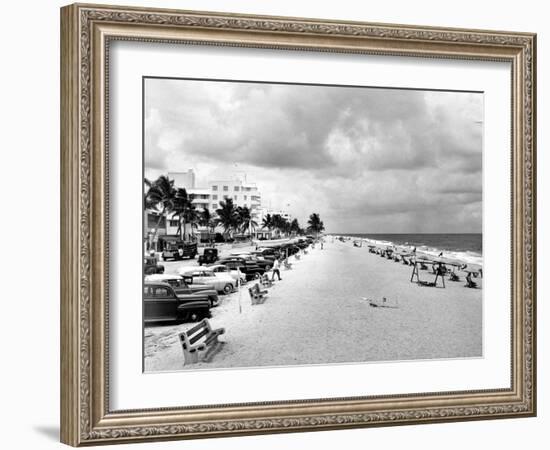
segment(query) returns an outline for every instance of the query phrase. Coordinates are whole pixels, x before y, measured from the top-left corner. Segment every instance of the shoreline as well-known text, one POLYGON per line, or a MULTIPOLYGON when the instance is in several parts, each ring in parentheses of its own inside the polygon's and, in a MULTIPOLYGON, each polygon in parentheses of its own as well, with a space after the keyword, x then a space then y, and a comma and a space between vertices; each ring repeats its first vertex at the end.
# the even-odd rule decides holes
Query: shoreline
MULTIPOLYGON (((371 234, 351 233, 349 234, 331 234, 326 236, 335 239, 342 238, 353 241, 361 241, 369 245, 373 245, 380 249, 392 248, 401 251, 407 251, 412 252, 415 248, 417 254, 427 258, 436 258, 441 253, 447 258, 455 260, 464 264, 476 266, 476 270, 483 266, 483 257, 482 252, 473 250, 463 249, 447 249, 423 243, 412 243, 408 242, 402 243, 398 243, 384 239, 376 239, 366 236, 373 236, 377 234, 371 234)), ((406 233, 394 233, 382 234, 381 232, 380 236, 423 236, 444 236, 453 235, 453 233, 445 233, 441 234, 435 233, 414 234, 406 233)), ((469 235, 481 237, 481 233, 454 233, 455 236, 462 236, 469 235)))

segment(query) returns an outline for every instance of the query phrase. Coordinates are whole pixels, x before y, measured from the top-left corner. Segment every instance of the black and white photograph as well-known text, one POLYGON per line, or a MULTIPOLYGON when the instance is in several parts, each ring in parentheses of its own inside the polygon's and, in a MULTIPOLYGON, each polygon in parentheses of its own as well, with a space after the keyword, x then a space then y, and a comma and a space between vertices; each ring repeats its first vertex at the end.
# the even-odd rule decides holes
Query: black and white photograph
POLYGON ((144 368, 146 372, 224 368, 237 368, 483 357, 482 165, 483 145, 483 93, 356 86, 292 84, 223 80, 148 78, 143 79, 144 224, 143 229, 144 275, 144 368))

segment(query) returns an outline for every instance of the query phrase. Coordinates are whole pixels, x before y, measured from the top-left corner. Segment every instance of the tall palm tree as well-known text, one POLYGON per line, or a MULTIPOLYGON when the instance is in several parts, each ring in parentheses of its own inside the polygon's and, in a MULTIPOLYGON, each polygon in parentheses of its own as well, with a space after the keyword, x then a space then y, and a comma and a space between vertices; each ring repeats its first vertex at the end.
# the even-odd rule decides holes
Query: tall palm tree
POLYGON ((193 240, 195 240, 195 236, 194 231, 198 228, 198 224, 200 220, 200 212, 195 208, 194 204, 190 202, 188 207, 184 213, 184 227, 188 222, 191 227, 191 232, 193 240))
POLYGON ((178 227, 177 234, 179 234, 181 239, 185 241, 186 231, 186 226, 188 219, 189 215, 188 211, 192 206, 192 197, 187 192, 185 188, 177 188, 174 200, 174 204, 173 211, 175 217, 178 216, 178 227))
POLYGON ((228 198, 225 201, 223 200, 219 202, 220 207, 216 211, 217 216, 216 223, 220 225, 224 228, 224 234, 230 234, 231 231, 236 229, 238 224, 238 220, 237 209, 236 209, 232 199, 228 198))
POLYGON ((268 214, 263 218, 262 223, 262 229, 263 229, 267 228, 270 232, 273 224, 272 222, 272 218, 271 214, 268 214))
POLYGON ((256 226, 257 228, 257 223, 252 217, 250 209, 245 206, 243 207, 238 207, 237 210, 238 221, 238 225, 243 235, 248 229, 251 233, 256 226))
POLYGON ((320 220, 320 217, 318 213, 313 213, 309 216, 308 225, 308 231, 315 233, 317 235, 323 231, 324 229, 324 225, 323 221, 320 220))
POLYGON ((176 190, 174 187, 174 180, 170 180, 167 176, 161 174, 155 181, 151 181, 146 178, 144 180, 147 190, 144 196, 144 207, 147 209, 156 209, 159 214, 159 218, 155 230, 154 236, 158 235, 158 229, 163 218, 165 219, 165 223, 167 223, 169 213, 173 211, 175 202, 176 190))
POLYGON ((290 229, 290 224, 288 220, 279 214, 274 214, 272 217, 272 227, 278 231, 279 235, 284 234, 285 235, 289 233, 290 229))
POLYGON ((272 224, 272 218, 271 214, 267 214, 262 220, 262 224, 261 228, 263 229, 267 228, 271 238, 272 224))
POLYGON ((211 235, 213 232, 214 228, 216 224, 215 219, 212 215, 209 209, 205 207, 201 212, 200 210, 199 221, 199 225, 206 227, 208 231, 209 235, 209 240, 211 244, 211 235))
POLYGON ((297 234, 301 234, 301 229, 297 218, 294 218, 290 224, 290 231, 295 233, 297 234))

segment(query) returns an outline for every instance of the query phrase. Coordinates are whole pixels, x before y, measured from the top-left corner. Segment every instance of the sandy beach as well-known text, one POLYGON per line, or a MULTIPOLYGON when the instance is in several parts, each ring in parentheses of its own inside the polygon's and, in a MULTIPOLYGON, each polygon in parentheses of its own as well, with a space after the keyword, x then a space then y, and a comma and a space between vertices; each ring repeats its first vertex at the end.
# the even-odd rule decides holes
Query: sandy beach
MULTIPOLYGON (((214 328, 223 327, 226 331, 222 338, 225 344, 209 363, 185 365, 177 334, 195 324, 161 325, 145 328, 145 371, 167 371, 189 369, 274 366, 420 359, 482 357, 482 289, 467 289, 462 275, 460 283, 446 280, 446 288, 423 287, 410 282, 412 267, 369 253, 367 247, 355 248, 350 242, 325 242, 322 251, 319 245, 299 260, 292 258, 293 270, 282 270, 283 281, 274 283, 264 304, 252 305, 246 287, 240 292, 221 297, 220 306, 212 309, 211 323, 214 328), (362 297, 380 299, 384 297, 397 304, 398 308, 373 308, 362 297)), ((434 276, 422 270, 421 276, 431 281, 434 276)))

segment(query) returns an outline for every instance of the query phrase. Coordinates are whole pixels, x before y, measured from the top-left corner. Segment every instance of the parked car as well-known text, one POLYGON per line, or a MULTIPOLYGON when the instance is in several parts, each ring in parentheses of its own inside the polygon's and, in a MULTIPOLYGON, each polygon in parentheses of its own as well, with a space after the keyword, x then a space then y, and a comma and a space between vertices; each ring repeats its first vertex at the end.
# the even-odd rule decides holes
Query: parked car
POLYGON ((239 257, 244 259, 247 264, 255 264, 262 268, 266 271, 270 270, 273 265, 273 260, 260 257, 249 252, 245 252, 241 253, 232 253, 231 256, 239 257))
POLYGON ((194 259, 197 254, 197 243, 193 242, 186 242, 178 236, 170 236, 166 235, 159 238, 159 244, 162 251, 162 256, 164 260, 171 259, 180 260, 186 257, 194 259))
POLYGON ((207 296, 210 303, 211 307, 216 305, 219 303, 219 299, 217 291, 213 285, 205 284, 188 284, 181 275, 169 274, 154 274, 145 276, 145 281, 156 282, 161 282, 169 284, 173 289, 176 295, 200 293, 207 296))
MULTIPOLYGON (((236 269, 231 269, 225 265, 221 264, 216 264, 208 266, 208 269, 214 272, 215 274, 222 273, 226 274, 232 277, 235 281, 239 281, 239 271, 236 269)), ((241 272, 241 276, 240 277, 241 283, 247 282, 246 281, 246 276, 245 274, 241 272)))
POLYGON ((251 261, 247 262, 244 258, 236 256, 230 256, 228 257, 222 258, 217 262, 226 266, 231 269, 238 269, 245 274, 247 281, 253 280, 258 278, 265 273, 265 269, 256 264, 251 261))
POLYGON ((156 257, 152 256, 145 256, 144 259, 144 273, 145 275, 154 274, 163 274, 165 269, 163 265, 158 264, 158 261, 156 257))
POLYGON ((144 282, 144 322, 148 323, 162 321, 176 321, 180 322, 189 321, 196 321, 206 317, 210 317, 210 303, 206 295, 200 293, 181 295, 177 295, 169 284, 160 282, 150 281, 144 282))
POLYGON ((280 253, 277 249, 271 248, 260 248, 257 250, 252 252, 253 255, 259 256, 264 258, 265 259, 270 259, 273 261, 276 259, 280 258, 281 254, 280 253))
POLYGON ((195 284, 195 283, 212 285, 217 291, 226 294, 231 293, 236 287, 236 281, 232 276, 222 273, 216 273, 211 270, 203 268, 194 268, 184 267, 180 269, 179 274, 183 276, 184 280, 189 284, 195 284))
POLYGON ((219 258, 218 253, 218 249, 214 248, 205 248, 203 252, 203 254, 199 255, 198 261, 199 265, 206 264, 212 264, 216 262, 219 258))

